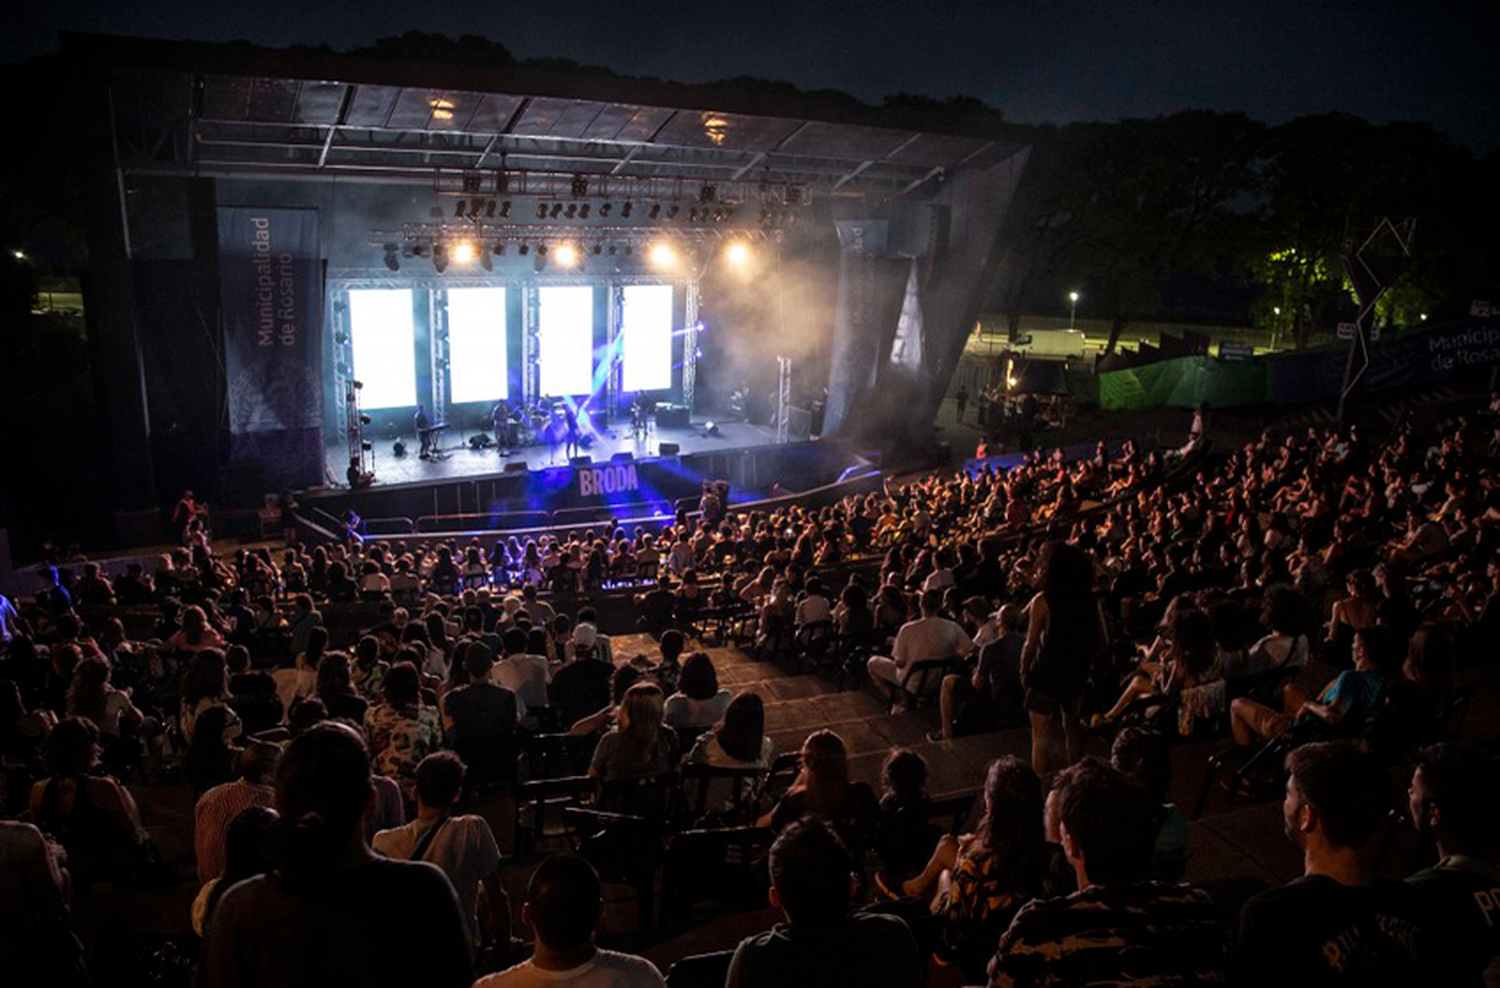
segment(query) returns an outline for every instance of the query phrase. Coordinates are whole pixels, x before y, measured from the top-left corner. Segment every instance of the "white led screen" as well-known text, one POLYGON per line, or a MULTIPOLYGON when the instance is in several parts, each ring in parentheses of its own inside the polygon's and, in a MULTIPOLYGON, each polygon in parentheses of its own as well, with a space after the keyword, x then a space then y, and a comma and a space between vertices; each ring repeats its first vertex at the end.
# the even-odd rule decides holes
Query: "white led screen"
POLYGON ((539 288, 539 353, 540 391, 543 396, 586 395, 593 391, 593 327, 594 317, 593 288, 588 286, 555 286, 539 288))
POLYGON ((448 289, 447 298, 450 386, 451 400, 455 403, 492 401, 508 398, 506 289, 501 288, 448 289))
POLYGON ((412 290, 408 289, 387 290, 352 290, 348 292, 348 307, 355 379, 363 383, 360 395, 361 407, 367 410, 408 407, 416 405, 413 308, 412 290))
POLYGON ((671 285, 630 285, 623 288, 622 322, 623 352, 622 389, 627 392, 663 390, 670 388, 672 383, 672 346, 673 334, 672 317, 673 291, 671 285))

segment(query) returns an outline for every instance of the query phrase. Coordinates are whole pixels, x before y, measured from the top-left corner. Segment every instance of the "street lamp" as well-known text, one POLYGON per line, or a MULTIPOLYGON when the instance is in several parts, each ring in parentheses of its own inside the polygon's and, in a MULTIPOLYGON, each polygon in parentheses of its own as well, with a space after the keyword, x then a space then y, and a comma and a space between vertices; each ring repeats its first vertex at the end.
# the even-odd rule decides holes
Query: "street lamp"
POLYGON ((1070 304, 1069 330, 1074 330, 1076 306, 1081 297, 1079 292, 1075 290, 1069 292, 1068 297, 1070 304))

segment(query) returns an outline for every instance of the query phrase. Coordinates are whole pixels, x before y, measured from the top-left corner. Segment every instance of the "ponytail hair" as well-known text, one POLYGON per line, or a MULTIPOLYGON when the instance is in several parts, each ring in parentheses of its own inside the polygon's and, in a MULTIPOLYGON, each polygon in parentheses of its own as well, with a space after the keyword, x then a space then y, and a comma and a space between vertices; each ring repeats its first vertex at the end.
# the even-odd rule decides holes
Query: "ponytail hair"
POLYGON ((352 728, 327 720, 299 734, 289 745, 277 768, 277 804, 281 813, 275 858, 281 881, 291 889, 308 889, 332 873, 336 859, 353 833, 360 833, 365 811, 374 795, 368 751, 362 738, 352 728))

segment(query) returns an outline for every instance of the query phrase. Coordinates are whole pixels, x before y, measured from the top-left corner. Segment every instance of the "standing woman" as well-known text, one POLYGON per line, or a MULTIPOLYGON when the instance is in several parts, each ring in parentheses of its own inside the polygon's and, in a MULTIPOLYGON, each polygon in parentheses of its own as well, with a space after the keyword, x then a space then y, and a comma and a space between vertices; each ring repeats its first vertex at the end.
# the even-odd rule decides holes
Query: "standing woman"
POLYGON ((1059 719, 1064 736, 1068 766, 1082 758, 1085 740, 1081 711, 1091 669, 1108 644, 1102 610, 1093 593, 1091 560, 1083 550, 1064 542, 1050 541, 1041 548, 1039 582, 1041 589, 1027 606, 1028 630, 1021 658, 1021 678, 1031 726, 1031 763, 1038 776, 1046 775, 1048 747, 1054 746, 1059 719))

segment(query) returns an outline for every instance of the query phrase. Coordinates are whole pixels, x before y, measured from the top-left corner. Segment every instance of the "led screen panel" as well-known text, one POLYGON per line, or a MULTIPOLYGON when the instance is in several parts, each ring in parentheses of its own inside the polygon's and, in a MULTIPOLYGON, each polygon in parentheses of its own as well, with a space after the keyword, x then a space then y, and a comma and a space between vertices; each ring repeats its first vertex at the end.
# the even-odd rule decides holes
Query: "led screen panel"
POLYGON ((451 400, 456 403, 497 401, 508 397, 507 338, 507 301, 505 288, 466 288, 447 290, 447 311, 451 400))
POLYGON ((380 289, 376 290, 352 290, 348 292, 350 330, 355 378, 363 384, 360 395, 360 406, 367 410, 409 407, 416 405, 413 308, 412 289, 380 289))
POLYGON ((543 396, 574 396, 591 394, 593 389, 593 323, 594 319, 593 288, 589 286, 554 286, 539 289, 539 351, 540 391, 543 396))
POLYGON ((622 321, 623 355, 622 389, 628 392, 666 390, 672 386, 672 345, 673 335, 672 316, 673 294, 671 285, 630 285, 623 289, 622 321))

